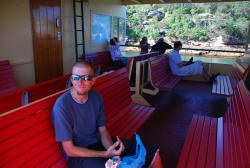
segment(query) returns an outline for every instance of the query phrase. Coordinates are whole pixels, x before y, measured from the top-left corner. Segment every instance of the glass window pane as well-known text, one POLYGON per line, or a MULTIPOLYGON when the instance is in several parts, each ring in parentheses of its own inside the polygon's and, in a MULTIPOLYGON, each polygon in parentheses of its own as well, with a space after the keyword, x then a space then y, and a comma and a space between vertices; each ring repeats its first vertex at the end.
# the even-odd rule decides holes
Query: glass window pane
POLYGON ((117 17, 113 17, 113 25, 112 29, 113 33, 112 31, 112 36, 118 37, 119 35, 118 31, 119 32, 118 28, 119 30, 119 18, 117 17))
POLYGON ((103 44, 108 42, 110 38, 111 32, 111 16, 100 14, 92 13, 92 26, 91 30, 92 44, 103 44))
POLYGON ((125 43, 126 30, 125 29, 125 19, 123 18, 119 18, 119 40, 121 43, 125 43))

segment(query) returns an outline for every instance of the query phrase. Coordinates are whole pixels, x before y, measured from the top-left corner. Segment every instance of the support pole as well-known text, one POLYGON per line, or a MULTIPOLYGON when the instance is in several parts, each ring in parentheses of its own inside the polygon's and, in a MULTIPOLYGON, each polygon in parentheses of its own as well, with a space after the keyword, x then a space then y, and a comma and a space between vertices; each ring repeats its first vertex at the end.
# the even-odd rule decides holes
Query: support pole
POLYGON ((249 21, 248 32, 247 38, 245 46, 245 51, 249 50, 248 49, 248 46, 250 42, 250 23, 249 21))

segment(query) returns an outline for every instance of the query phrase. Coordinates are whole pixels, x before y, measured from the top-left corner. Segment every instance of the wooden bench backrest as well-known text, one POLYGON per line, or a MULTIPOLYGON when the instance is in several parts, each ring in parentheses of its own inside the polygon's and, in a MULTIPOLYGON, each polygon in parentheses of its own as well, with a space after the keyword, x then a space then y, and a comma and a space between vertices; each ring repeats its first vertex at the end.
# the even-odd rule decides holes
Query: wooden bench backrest
POLYGON ((224 155, 223 153, 224 168, 250 167, 250 96, 249 92, 246 88, 243 81, 241 80, 238 85, 230 102, 230 105, 226 113, 223 118, 223 141, 224 139, 223 147, 224 155))
MULTIPOLYGON (((65 90, 39 100, 24 106, 0 115, 0 167, 37 167, 35 166, 44 167, 56 166, 54 165, 59 163, 59 167, 64 167, 66 163, 65 162, 60 150, 60 145, 55 142, 54 134, 54 130, 51 123, 51 110, 56 100, 65 90)), ((117 114, 122 108, 126 108, 132 101, 130 97, 130 94, 126 69, 125 68, 103 76, 97 79, 95 89, 101 92, 104 98, 105 110, 105 114, 108 120, 117 114)))
POLYGON ((151 77, 152 83, 155 83, 164 77, 169 76, 171 73, 169 66, 169 58, 165 55, 159 55, 161 56, 156 56, 152 57, 149 59, 149 63, 151 71, 151 77))
POLYGON ((105 117, 106 115, 107 120, 108 120, 117 113, 124 108, 125 108, 132 103, 131 95, 130 94, 128 78, 126 68, 122 68, 122 69, 117 70, 107 75, 102 76, 98 78, 97 79, 94 88, 102 94, 104 101, 105 117))
MULTIPOLYGON (((64 90, 24 106, 0 115, 0 167, 57 167, 61 168, 66 167, 66 161, 63 156, 61 151, 61 147, 59 143, 55 142, 54 131, 51 120, 51 110, 57 98, 67 90, 64 90)), ((124 68, 119 70, 97 78, 96 85, 93 87, 103 95, 104 101, 105 114, 107 119, 107 124, 112 126, 111 133, 117 134, 117 131, 123 130, 127 125, 123 126, 123 128, 119 129, 126 118, 123 120, 119 120, 118 125, 112 125, 112 121, 116 119, 125 108, 139 108, 143 106, 131 106, 135 105, 131 100, 126 68, 124 68), (116 133, 114 129, 117 129, 116 133)), ((159 156, 157 156, 156 161, 151 165, 161 165, 159 156)), ((152 110, 151 106, 146 108, 142 114, 147 114, 147 109, 152 110)), ((139 112, 140 108, 136 110, 139 112)))
POLYGON ((9 61, 7 60, 3 60, 5 61, 0 61, 0 95, 2 95, 16 90, 17 89, 17 85, 15 80, 12 68, 9 61))
POLYGON ((130 59, 131 63, 130 61, 131 66, 130 64, 131 67, 130 72, 131 70, 130 75, 131 84, 133 84, 135 83, 136 73, 136 62, 139 61, 145 60, 150 58, 150 57, 154 56, 158 54, 158 52, 153 52, 151 53, 141 54, 139 55, 141 56, 135 57, 132 59, 130 59))
POLYGON ((70 75, 65 75, 51 80, 36 84, 23 88, 11 93, 1 96, 0 97, 0 103, 1 101, 0 108, 0 114, 10 110, 14 109, 23 105, 37 100, 50 95, 59 91, 66 89, 68 84, 70 75))
POLYGON ((109 66, 112 61, 112 59, 109 51, 105 51, 101 52, 93 53, 86 54, 85 58, 94 68, 100 66, 105 66, 103 67, 109 66))
POLYGON ((66 163, 60 151, 60 145, 55 142, 54 134, 54 130, 51 123, 51 110, 56 100, 62 93, 58 93, 40 100, 30 104, 6 113, 0 115, 0 167, 37 167, 50 167, 60 163, 60 168, 67 164, 66 163))
POLYGON ((104 109, 107 122, 106 126, 112 136, 118 136, 124 139, 130 139, 135 133, 144 124, 154 111, 154 108, 137 104, 132 101, 129 85, 128 74, 126 68, 122 68, 111 73, 107 75, 97 78, 95 89, 99 91, 103 95, 104 103, 104 109))
POLYGON ((25 104, 24 97, 25 89, 21 89, 17 90, 17 91, 6 94, 5 94, 2 96, 0 96, 0 114, 16 108, 21 106, 25 104))
POLYGON ((31 102, 35 101, 41 98, 45 97, 62 90, 66 89, 69 81, 70 75, 63 75, 65 76, 58 77, 54 79, 40 83, 32 85, 27 88, 28 94, 28 101, 31 102))
POLYGON ((233 65, 232 63, 232 69, 230 73, 231 81, 234 87, 236 87, 237 83, 241 80, 244 79, 245 76, 248 70, 248 68, 245 68, 242 66, 237 62, 236 61, 233 65))

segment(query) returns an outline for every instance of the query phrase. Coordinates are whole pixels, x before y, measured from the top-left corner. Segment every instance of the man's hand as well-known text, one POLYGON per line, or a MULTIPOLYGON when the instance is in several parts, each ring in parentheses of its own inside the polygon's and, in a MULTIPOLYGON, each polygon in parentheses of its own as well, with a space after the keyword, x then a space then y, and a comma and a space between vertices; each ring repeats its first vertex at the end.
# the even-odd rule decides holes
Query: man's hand
POLYGON ((108 148, 106 152, 106 157, 110 157, 117 156, 121 155, 121 154, 124 150, 125 149, 124 145, 120 139, 118 138, 120 137, 117 137, 117 141, 108 148), (120 147, 117 149, 115 148, 120 147))
POLYGON ((181 63, 177 64, 180 68, 181 67, 186 66, 187 62, 188 61, 182 61, 181 63))

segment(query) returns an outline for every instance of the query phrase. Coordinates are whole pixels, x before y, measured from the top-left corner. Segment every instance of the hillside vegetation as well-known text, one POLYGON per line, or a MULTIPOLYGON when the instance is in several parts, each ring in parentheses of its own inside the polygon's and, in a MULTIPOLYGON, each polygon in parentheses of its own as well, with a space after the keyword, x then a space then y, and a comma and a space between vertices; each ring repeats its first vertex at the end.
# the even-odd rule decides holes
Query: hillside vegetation
POLYGON ((146 36, 150 39, 156 39, 162 36, 168 37, 171 41, 177 39, 185 41, 193 41, 206 42, 215 41, 218 37, 222 37, 225 44, 241 44, 245 43, 250 19, 250 2, 236 2, 234 3, 209 3, 193 4, 189 3, 183 4, 175 4, 135 5, 127 7, 127 35, 129 40, 138 41, 144 36, 146 36))

